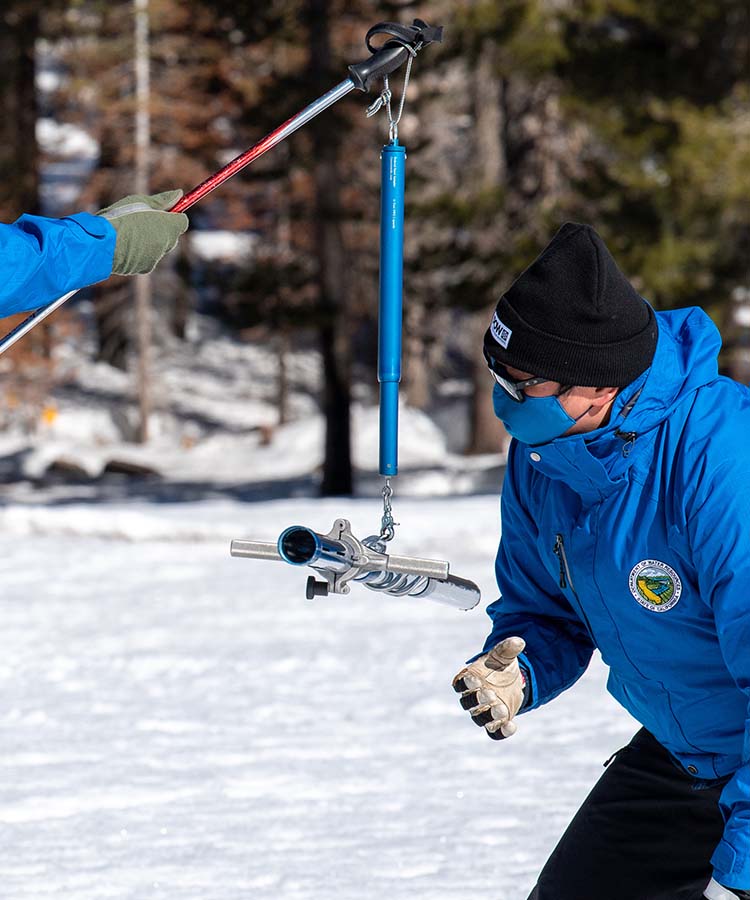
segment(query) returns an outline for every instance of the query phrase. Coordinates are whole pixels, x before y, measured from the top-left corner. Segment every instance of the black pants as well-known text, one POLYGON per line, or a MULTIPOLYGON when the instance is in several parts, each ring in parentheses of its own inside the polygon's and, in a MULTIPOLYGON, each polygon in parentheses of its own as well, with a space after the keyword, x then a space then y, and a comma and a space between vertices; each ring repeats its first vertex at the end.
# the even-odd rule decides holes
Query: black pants
POLYGON ((723 822, 718 805, 720 793, 728 778, 710 782, 698 781, 680 770, 667 751, 643 728, 624 749, 619 751, 574 818, 540 874, 538 883, 527 900, 700 900, 711 875, 710 858, 723 833, 723 822))

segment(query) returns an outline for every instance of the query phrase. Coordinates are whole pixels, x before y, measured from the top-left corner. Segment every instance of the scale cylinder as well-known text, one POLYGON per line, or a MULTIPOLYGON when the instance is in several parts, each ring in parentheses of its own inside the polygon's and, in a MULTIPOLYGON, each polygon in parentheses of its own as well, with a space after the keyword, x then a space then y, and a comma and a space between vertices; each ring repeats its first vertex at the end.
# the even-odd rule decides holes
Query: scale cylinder
POLYGON ((406 148, 395 142, 384 147, 381 154, 380 280, 379 309, 378 373, 380 387, 380 424, 379 473, 384 476, 395 476, 398 471, 398 412, 399 384, 401 376, 402 287, 405 167, 406 148))

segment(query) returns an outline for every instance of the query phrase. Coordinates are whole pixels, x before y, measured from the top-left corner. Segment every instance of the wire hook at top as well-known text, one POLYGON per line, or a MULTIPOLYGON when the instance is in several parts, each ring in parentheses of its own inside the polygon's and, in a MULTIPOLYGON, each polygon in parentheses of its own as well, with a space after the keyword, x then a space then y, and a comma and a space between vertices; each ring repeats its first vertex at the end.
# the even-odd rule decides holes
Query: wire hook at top
POLYGON ((415 48, 407 47, 410 54, 407 64, 402 92, 397 116, 394 118, 391 105, 392 97, 388 75, 383 76, 383 90, 379 96, 366 110, 366 115, 370 117, 376 114, 381 108, 385 107, 387 114, 389 126, 389 140, 394 144, 398 142, 398 126, 402 118, 412 65, 416 52, 415 48))

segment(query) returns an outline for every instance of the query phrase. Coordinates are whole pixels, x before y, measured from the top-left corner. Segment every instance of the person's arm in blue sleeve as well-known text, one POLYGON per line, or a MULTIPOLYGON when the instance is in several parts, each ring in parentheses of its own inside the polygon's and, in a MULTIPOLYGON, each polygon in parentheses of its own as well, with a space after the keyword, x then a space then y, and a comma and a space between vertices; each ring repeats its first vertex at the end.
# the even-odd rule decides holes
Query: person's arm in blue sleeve
MULTIPOLYGON (((486 653, 500 641, 509 636, 520 636, 526 641, 526 650, 519 657, 519 663, 526 672, 530 694, 521 711, 529 710, 547 702, 575 683, 586 670, 594 649, 593 643, 584 625, 560 591, 556 581, 542 563, 537 552, 537 529, 523 503, 513 476, 514 464, 510 461, 502 491, 501 514, 502 536, 496 560, 496 576, 501 597, 487 608, 493 627, 482 652, 486 653)), ((516 445, 511 444, 511 457, 516 445)))
POLYGON ((0 317, 42 308, 76 289, 107 279, 110 274, 129 275, 149 273, 173 247, 189 225, 186 214, 169 211, 183 194, 179 189, 152 195, 130 195, 94 215, 84 212, 61 219, 24 215, 11 225, 0 224, 0 317))
POLYGON ((0 224, 0 317, 36 309, 49 303, 73 290, 106 279, 111 274, 116 238, 115 228, 103 217, 83 212, 63 219, 24 215, 11 225, 0 224))
MULTIPOLYGON (((744 724, 743 763, 722 791, 720 804, 725 826, 723 838, 713 855, 714 879, 727 888, 750 890, 750 558, 747 527, 750 520, 750 472, 747 452, 730 455, 714 472, 709 484, 704 484, 692 503, 692 516, 688 518, 688 534, 699 579, 701 595, 713 608, 718 638, 726 665, 737 685, 747 698, 747 716, 744 724)), ((729 723, 716 721, 716 728, 727 728, 729 723)), ((741 422, 750 422, 750 413, 745 413, 741 422)))

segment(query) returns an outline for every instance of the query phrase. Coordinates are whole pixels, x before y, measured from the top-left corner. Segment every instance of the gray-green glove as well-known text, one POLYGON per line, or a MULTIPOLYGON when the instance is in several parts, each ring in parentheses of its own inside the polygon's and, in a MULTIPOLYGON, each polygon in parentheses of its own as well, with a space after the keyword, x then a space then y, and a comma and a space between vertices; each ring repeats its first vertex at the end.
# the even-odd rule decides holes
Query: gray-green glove
POLYGON ((117 232, 112 273, 120 275, 146 274, 152 271, 165 255, 175 247, 180 236, 187 230, 189 222, 186 214, 166 212, 182 197, 183 191, 179 189, 148 196, 144 195, 130 195, 96 213, 109 220, 117 232))

